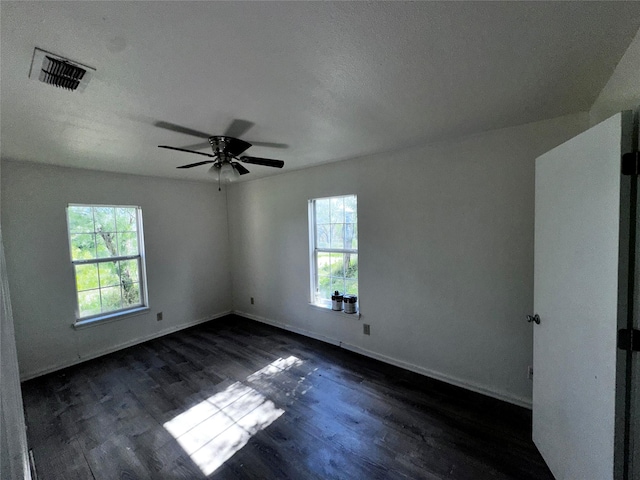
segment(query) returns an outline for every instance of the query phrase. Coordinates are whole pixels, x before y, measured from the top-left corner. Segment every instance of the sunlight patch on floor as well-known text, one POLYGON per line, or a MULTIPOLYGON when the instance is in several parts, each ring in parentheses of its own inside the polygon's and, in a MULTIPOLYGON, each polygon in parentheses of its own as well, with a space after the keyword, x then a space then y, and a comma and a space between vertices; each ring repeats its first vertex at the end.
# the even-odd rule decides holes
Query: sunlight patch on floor
MULTIPOLYGON (((236 382, 228 387, 187 410, 164 424, 164 428, 171 434, 200 469, 204 475, 209 475, 221 466, 238 451, 245 446, 253 435, 267 427, 281 416, 285 412, 256 390, 240 382, 236 382)), ((294 366, 304 363, 294 355, 285 359, 280 358, 247 377, 247 381, 267 380, 294 366)))
POLYGON ((254 381, 269 378, 274 375, 282 371, 287 370, 291 367, 301 365, 303 362, 295 356, 290 356, 285 359, 280 358, 263 368, 259 370, 247 377, 247 381, 254 381))

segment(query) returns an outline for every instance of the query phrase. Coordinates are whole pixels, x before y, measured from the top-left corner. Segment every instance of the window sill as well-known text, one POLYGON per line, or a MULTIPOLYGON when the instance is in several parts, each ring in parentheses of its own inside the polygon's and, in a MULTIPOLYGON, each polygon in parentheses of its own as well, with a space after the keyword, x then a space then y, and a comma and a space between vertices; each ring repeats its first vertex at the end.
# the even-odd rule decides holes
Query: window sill
POLYGON ((150 308, 146 306, 104 315, 83 320, 76 321, 72 326, 76 329, 82 329, 116 321, 126 318, 143 314, 149 312, 150 308))
POLYGON ((353 314, 349 313, 345 313, 344 310, 339 311, 333 310, 330 306, 326 306, 310 303, 309 305, 312 309, 317 310, 323 311, 330 314, 338 315, 351 318, 355 318, 360 319, 361 315, 359 309, 353 314))

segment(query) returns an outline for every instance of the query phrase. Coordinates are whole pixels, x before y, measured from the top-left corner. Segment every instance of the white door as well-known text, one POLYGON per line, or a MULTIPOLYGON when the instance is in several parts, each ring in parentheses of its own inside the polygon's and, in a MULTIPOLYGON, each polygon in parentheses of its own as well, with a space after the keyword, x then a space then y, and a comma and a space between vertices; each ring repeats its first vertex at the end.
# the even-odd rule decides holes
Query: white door
POLYGON ((620 447, 620 401, 624 392, 616 391, 616 375, 620 373, 621 363, 617 348, 617 334, 621 313, 619 309, 619 288, 626 288, 626 278, 618 275, 626 254, 620 256, 628 232, 620 234, 621 203, 623 217, 628 208, 620 199, 631 180, 621 180, 621 154, 630 137, 632 115, 628 111, 607 120, 536 159, 535 214, 534 311, 540 316, 540 324, 534 325, 533 432, 533 440, 557 480, 605 480, 614 478, 614 463, 619 463, 620 447))

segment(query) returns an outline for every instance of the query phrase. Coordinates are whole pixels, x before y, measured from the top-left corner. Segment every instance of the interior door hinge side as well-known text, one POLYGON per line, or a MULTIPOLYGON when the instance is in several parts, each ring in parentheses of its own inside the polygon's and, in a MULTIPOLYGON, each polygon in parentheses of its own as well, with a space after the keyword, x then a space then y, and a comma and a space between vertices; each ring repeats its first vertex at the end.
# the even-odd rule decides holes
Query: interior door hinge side
POLYGON ((639 151, 627 153, 622 155, 621 170, 622 168, 622 175, 636 175, 640 174, 640 153, 639 151))
POLYGON ((640 351, 640 330, 636 329, 620 329, 618 332, 618 338, 617 345, 619 349, 627 351, 640 351))

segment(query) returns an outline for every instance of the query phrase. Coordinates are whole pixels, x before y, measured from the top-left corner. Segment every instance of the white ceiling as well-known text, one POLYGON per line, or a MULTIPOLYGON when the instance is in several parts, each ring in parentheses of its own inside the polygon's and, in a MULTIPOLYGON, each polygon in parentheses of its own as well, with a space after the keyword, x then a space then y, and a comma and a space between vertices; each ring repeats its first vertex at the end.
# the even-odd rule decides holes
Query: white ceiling
POLYGON ((109 171, 200 180, 209 180, 206 166, 177 171, 176 166, 206 159, 200 156, 156 148, 160 144, 187 147, 203 140, 157 127, 159 121, 213 134, 222 134, 235 118, 256 124, 243 136, 244 140, 284 143, 286 150, 253 146, 246 154, 285 160, 284 170, 251 165, 247 179, 471 133, 588 110, 640 26, 640 2, 200 2, 2 2, 0 40, 1 156, 5 159, 39 162, 109 171), (72 93, 27 78, 35 46, 98 69, 84 93, 72 93))

